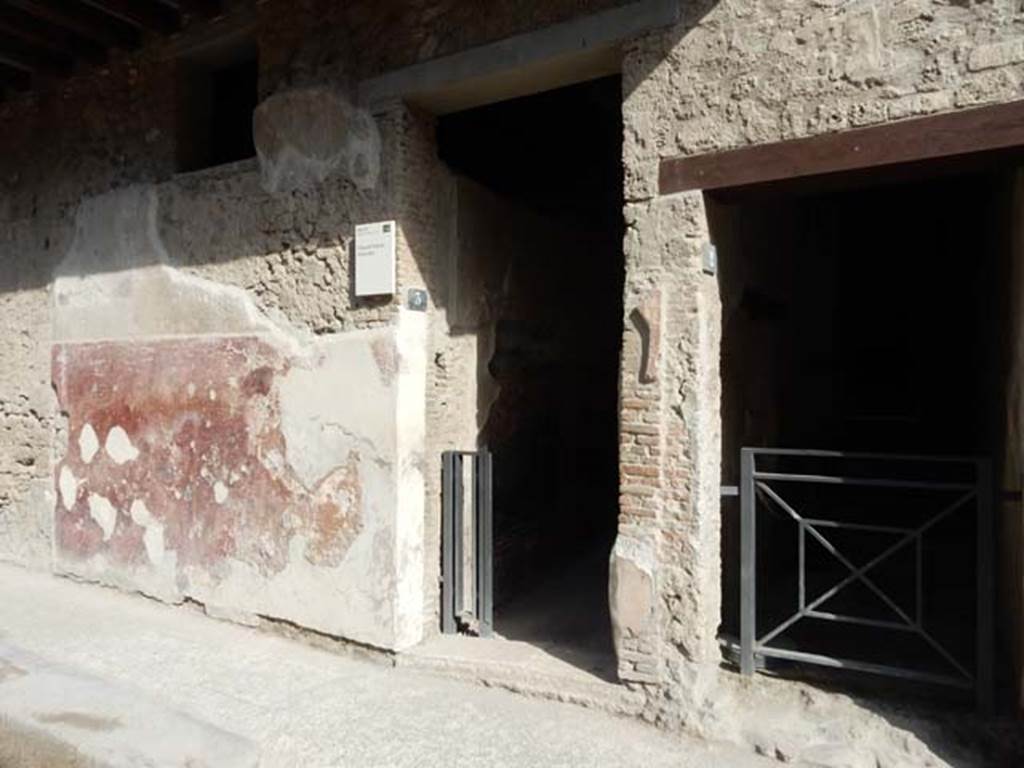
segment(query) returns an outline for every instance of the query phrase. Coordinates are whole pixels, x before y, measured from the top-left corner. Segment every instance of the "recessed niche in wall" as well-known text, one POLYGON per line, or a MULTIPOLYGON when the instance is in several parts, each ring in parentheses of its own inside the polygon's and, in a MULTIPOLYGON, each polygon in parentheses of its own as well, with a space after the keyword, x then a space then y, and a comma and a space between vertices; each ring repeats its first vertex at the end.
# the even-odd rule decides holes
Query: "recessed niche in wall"
POLYGON ((179 172, 193 171, 246 159, 256 155, 252 134, 252 115, 258 101, 258 50, 256 44, 248 41, 179 61, 176 166, 179 172))

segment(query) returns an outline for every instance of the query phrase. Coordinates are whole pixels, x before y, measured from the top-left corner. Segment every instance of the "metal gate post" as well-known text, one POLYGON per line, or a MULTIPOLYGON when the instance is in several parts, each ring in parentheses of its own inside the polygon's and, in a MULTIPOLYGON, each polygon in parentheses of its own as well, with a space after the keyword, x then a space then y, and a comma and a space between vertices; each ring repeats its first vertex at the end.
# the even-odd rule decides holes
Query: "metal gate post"
POLYGON ((750 676, 755 672, 754 648, 756 636, 756 529, 754 468, 755 454, 750 448, 742 448, 741 453, 741 591, 741 674, 750 676))
POLYGON ((492 500, 493 474, 492 455, 484 449, 476 453, 457 451, 445 451, 442 455, 442 568, 441 591, 441 628, 443 634, 456 634, 461 620, 471 617, 476 618, 479 636, 490 636, 493 625, 493 509, 492 500), (473 573, 474 597, 472 610, 467 612, 464 602, 465 576, 464 483, 464 458, 472 456, 473 481, 472 498, 473 573))
POLYGON ((481 450, 474 459, 475 468, 474 507, 476 518, 476 613, 479 623, 479 634, 484 637, 491 635, 493 627, 493 519, 492 496, 492 456, 489 451, 481 450))
POLYGON ((442 634, 455 634, 457 630, 455 614, 455 601, 454 588, 456 568, 454 554, 455 528, 455 515, 454 510, 456 474, 455 469, 457 462, 455 452, 447 451, 442 454, 442 572, 441 595, 441 612, 442 634))
MULTIPOLYGON (((743 448, 741 452, 741 545, 740 664, 743 675, 752 675, 758 662, 771 658, 950 686, 973 692, 980 712, 993 711, 994 533, 994 485, 991 459, 975 457, 869 453, 795 449, 743 448), (976 532, 975 573, 971 575, 975 593, 975 651, 971 660, 957 658, 925 623, 925 536, 944 520, 972 504, 976 505, 972 519, 976 532), (771 642, 796 624, 805 620, 841 623, 911 633, 929 646, 936 660, 943 659, 949 668, 935 670, 934 663, 909 665, 821 653, 799 647, 787 647, 771 642), (757 508, 759 495, 767 510, 797 525, 797 610, 758 637, 757 631, 757 508), (793 502, 784 486, 800 485, 923 491, 942 506, 924 516, 916 515, 896 525, 826 516, 820 519, 793 502), (768 470, 756 464, 758 456, 772 456, 778 464, 786 458, 894 463, 910 466, 929 463, 934 468, 965 467, 973 470, 971 481, 948 471, 939 480, 930 474, 921 479, 906 476, 906 471, 864 475, 859 472, 820 473, 803 471, 781 471, 785 465, 768 470), (849 572, 807 603, 805 538, 809 536, 849 572), (863 585, 900 620, 837 612, 818 608, 855 582, 863 585), (876 574, 882 564, 902 554, 913 560, 915 608, 902 607, 887 591, 893 589, 876 574), (831 531, 867 531, 894 537, 869 560, 857 564, 830 539, 831 531)), ((962 605, 958 616, 971 609, 962 605)))
POLYGON ((452 555, 454 565, 453 574, 452 595, 453 611, 457 622, 460 615, 465 607, 464 597, 465 579, 464 539, 465 535, 464 518, 464 455, 456 451, 453 455, 453 468, 454 480, 452 490, 452 525, 454 533, 452 555))
POLYGON ((991 714, 994 708, 992 660, 993 648, 993 611, 994 605, 993 582, 993 476, 991 460, 981 459, 976 462, 977 494, 977 608, 976 689, 978 710, 984 714, 991 714))

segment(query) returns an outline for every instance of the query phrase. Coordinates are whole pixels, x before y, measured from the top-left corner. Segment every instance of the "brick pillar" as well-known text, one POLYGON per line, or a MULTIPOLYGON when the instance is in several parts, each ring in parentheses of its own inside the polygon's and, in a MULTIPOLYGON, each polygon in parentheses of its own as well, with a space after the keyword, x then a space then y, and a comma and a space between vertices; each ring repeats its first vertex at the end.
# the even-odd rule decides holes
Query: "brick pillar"
POLYGON ((719 507, 720 441, 719 411, 720 389, 718 362, 720 311, 716 277, 702 273, 702 254, 709 241, 702 194, 690 193, 627 205, 625 314, 620 399, 620 531, 611 562, 611 600, 620 678, 675 687, 699 687, 712 678, 719 661, 717 634, 720 612, 719 507))
POLYGON ((620 680, 655 683, 660 677, 658 643, 656 565, 657 540, 661 500, 663 436, 663 399, 661 389, 663 296, 659 288, 642 281, 626 290, 625 319, 620 386, 620 511, 618 536, 612 555, 610 573, 610 600, 620 680))

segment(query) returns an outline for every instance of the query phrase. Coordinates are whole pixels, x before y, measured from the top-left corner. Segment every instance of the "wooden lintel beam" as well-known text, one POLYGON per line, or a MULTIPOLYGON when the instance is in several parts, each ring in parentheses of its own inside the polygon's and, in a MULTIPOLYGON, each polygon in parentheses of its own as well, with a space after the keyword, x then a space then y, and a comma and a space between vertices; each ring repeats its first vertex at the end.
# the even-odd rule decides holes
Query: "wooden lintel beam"
POLYGON ((0 31, 0 60, 14 67, 45 75, 60 76, 70 74, 73 66, 72 60, 67 56, 55 54, 45 49, 31 45, 12 35, 0 31))
POLYGON ((910 119, 893 123, 721 152, 662 160, 659 169, 659 193, 665 195, 692 190, 712 190, 808 176, 870 168, 1024 146, 1024 100, 1009 103, 961 110, 945 114, 910 119))
POLYGON ((110 15, 122 21, 137 27, 162 34, 172 33, 180 29, 181 23, 180 15, 175 9, 160 2, 152 0, 81 0, 85 3, 99 11, 110 15))
POLYGON ((37 19, 29 14, 0 4, 0 31, 16 37, 29 44, 46 49, 56 54, 93 63, 102 63, 106 58, 105 49, 100 45, 87 39, 79 38, 65 30, 37 19))
POLYGON ((138 46, 140 39, 138 31, 130 25, 87 6, 65 0, 5 0, 6 4, 24 11, 37 19, 44 21, 74 33, 78 36, 110 47, 133 48, 138 46))

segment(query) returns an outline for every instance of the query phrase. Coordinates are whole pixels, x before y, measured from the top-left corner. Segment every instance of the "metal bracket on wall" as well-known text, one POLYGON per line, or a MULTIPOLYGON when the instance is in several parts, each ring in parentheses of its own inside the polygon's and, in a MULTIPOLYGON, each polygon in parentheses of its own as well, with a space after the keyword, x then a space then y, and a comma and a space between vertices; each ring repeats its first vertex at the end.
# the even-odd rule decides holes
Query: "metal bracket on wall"
POLYGON ((407 294, 407 308, 414 311, 424 312, 427 310, 428 298, 426 290, 422 289, 410 289, 407 294))
POLYGON ((712 276, 716 275, 718 270, 718 255, 716 245, 709 243, 705 245, 702 257, 702 269, 705 274, 712 276))
POLYGON ((474 629, 480 637, 490 636, 493 628, 493 515, 492 492, 493 463, 491 453, 485 450, 477 452, 447 451, 442 454, 442 544, 441 629, 444 634, 455 634, 461 630, 474 629), (471 545, 475 548, 472 563, 474 592, 473 611, 466 611, 464 598, 466 539, 464 521, 464 461, 468 456, 472 462, 472 526, 471 545))

